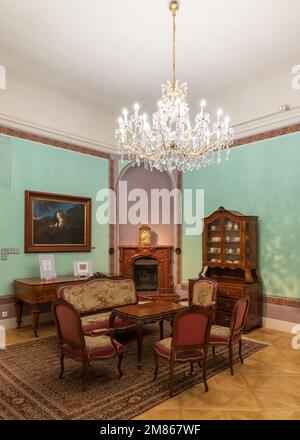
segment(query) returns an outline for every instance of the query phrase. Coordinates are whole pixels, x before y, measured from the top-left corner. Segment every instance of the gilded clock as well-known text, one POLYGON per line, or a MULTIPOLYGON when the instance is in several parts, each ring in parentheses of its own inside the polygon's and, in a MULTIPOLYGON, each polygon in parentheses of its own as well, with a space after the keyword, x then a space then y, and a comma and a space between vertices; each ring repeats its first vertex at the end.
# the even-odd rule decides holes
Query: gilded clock
POLYGON ((150 246, 151 244, 151 229, 150 227, 146 225, 142 225, 139 229, 139 246, 150 246))

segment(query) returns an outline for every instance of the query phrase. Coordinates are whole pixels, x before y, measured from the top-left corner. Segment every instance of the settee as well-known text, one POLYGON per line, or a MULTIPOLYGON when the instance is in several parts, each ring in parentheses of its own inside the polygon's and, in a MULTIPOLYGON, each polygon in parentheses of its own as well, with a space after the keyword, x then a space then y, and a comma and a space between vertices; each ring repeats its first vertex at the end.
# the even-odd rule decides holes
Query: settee
MULTIPOLYGON (((109 328, 109 319, 112 309, 123 306, 137 304, 139 299, 136 294, 134 282, 130 279, 94 279, 78 284, 70 284, 61 286, 58 290, 58 297, 63 299, 73 305, 80 315, 83 329, 84 332, 89 332, 100 329, 109 328)), ((127 329, 136 326, 133 322, 123 320, 117 317, 115 320, 115 330, 127 329)))

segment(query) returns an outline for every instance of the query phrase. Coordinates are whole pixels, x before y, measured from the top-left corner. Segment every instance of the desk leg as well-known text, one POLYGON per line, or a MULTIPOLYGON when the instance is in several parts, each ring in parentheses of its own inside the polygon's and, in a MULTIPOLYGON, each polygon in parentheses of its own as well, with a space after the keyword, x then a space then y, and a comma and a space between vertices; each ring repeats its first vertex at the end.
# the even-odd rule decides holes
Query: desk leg
POLYGON ((17 327, 19 329, 21 325, 22 320, 23 308, 23 301, 19 300, 18 299, 15 303, 15 311, 16 315, 17 327))
POLYGON ((32 304, 31 307, 31 311, 32 323, 34 334, 37 338, 38 336, 38 332, 39 316, 40 312, 38 304, 32 304))
POLYGON ((164 339, 164 322, 163 318, 160 322, 159 320, 160 332, 160 338, 161 340, 164 339))
POLYGON ((136 333, 137 341, 138 359, 138 369, 141 369, 142 363, 142 353, 143 335, 143 323, 142 321, 138 321, 136 324, 136 333))

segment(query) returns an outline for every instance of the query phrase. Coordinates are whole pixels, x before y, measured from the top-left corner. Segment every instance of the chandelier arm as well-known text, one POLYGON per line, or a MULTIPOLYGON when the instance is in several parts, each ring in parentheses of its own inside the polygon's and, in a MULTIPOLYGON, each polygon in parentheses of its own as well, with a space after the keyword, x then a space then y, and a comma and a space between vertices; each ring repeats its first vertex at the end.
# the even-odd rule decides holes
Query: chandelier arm
POLYGON ((147 158, 147 159, 150 158, 160 158, 161 154, 159 152, 153 153, 154 152, 147 153, 143 150, 137 146, 136 145, 135 151, 136 149, 137 155, 138 153, 140 157, 144 159, 147 158))
POLYGON ((162 137, 164 149, 166 152, 166 143, 163 131, 161 124, 161 122, 159 122, 160 132, 161 137, 162 137))
MULTIPOLYGON (((198 131, 200 131, 201 126, 200 122, 197 127, 194 128, 194 136, 197 136, 198 131)), ((188 148, 190 148, 192 143, 193 138, 192 137, 187 147, 188 148)))

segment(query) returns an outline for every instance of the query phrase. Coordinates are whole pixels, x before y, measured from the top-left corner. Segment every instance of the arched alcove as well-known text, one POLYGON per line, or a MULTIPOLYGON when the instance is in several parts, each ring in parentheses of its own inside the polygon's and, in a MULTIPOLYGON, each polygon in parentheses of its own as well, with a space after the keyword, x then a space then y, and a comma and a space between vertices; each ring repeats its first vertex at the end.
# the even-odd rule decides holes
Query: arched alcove
MULTIPOLYGON (((119 247, 138 246, 139 238, 139 228, 141 224, 147 224, 151 229, 153 233, 152 245, 161 247, 159 254, 165 246, 164 250, 169 260, 168 271, 171 270, 171 274, 165 273, 164 275, 172 285, 171 276, 175 284, 180 283, 181 271, 181 256, 173 251, 181 244, 181 232, 180 225, 174 224, 174 220, 178 213, 174 211, 178 208, 174 202, 174 197, 170 196, 170 201, 164 202, 160 199, 158 216, 158 223, 151 221, 153 206, 157 209, 157 203, 151 204, 151 190, 165 191, 170 192, 180 187, 178 173, 172 174, 155 170, 151 171, 147 170, 143 167, 139 167, 128 164, 121 170, 116 183, 117 204, 116 209, 116 227, 115 240, 117 251, 115 262, 117 270, 120 270, 120 256, 119 247), (121 187, 125 183, 127 187, 126 194, 122 196, 127 198, 131 191, 142 189, 147 194, 148 200, 148 221, 142 222, 136 224, 126 223, 122 224, 120 217, 119 205, 118 201, 121 187), (170 216, 171 222, 163 221, 162 214, 162 204, 170 216)), ((136 202, 133 196, 134 201, 127 201, 127 213, 136 202)))
MULTIPOLYGON (((153 209, 157 210, 158 204, 151 204, 151 190, 164 190, 171 191, 176 187, 174 177, 166 172, 161 172, 157 170, 150 171, 140 167, 127 165, 120 174, 117 184, 117 194, 120 194, 120 184, 124 185, 124 181, 127 185, 127 198, 131 191, 141 189, 146 192, 148 200, 148 221, 137 224, 132 224, 128 222, 127 224, 120 224, 120 214, 118 205, 117 207, 117 245, 133 245, 138 244, 138 230, 141 224, 145 223, 149 225, 154 234, 153 240, 153 244, 160 245, 174 245, 174 238, 175 234, 174 227, 174 201, 172 196, 170 202, 170 224, 163 224, 162 211, 162 202, 159 203, 159 212, 153 212, 153 209), (155 217, 158 219, 158 224, 153 224, 151 220, 155 217)), ((127 212, 137 202, 135 201, 127 201, 127 212)))

